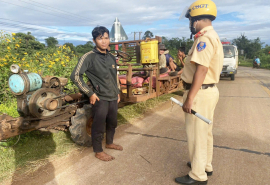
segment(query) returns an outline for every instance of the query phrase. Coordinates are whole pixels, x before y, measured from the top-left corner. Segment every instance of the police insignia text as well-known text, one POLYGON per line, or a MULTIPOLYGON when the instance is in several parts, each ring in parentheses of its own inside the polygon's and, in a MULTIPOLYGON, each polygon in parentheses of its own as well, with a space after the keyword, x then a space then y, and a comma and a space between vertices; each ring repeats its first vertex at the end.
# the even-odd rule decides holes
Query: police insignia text
POLYGON ((203 8, 208 8, 208 4, 200 4, 202 5, 197 5, 192 8, 193 10, 203 8))

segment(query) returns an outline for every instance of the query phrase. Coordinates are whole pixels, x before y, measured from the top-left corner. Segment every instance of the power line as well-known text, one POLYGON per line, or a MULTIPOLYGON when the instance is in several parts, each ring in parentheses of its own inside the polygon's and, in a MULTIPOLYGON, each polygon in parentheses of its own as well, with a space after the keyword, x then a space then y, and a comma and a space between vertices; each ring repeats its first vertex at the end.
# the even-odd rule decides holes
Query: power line
POLYGON ((59 17, 67 19, 67 17, 65 17, 53 14, 50 13, 49 15, 48 12, 43 12, 45 11, 38 10, 31 8, 30 8, 20 5, 8 2, 1 0, 0 0, 1 2, 9 4, 16 6, 22 7, 28 9, 36 11, 47 14, 48 15, 59 17))
MULTIPOLYGON (((20 5, 19 5, 12 3, 1 0, 0 0, 1 2, 9 4, 16 6, 22 7, 28 9, 40 12, 45 13, 46 13, 48 16, 48 12, 45 12, 38 10, 30 8, 20 5)), ((65 18, 67 17, 58 16, 53 14, 49 14, 50 15, 59 17, 67 19, 65 18)))
POLYGON ((55 8, 51 6, 40 3, 33 0, 28 0, 34 2, 35 3, 43 5, 52 8, 50 9, 54 9, 61 12, 64 12, 70 15, 71 14, 77 17, 81 17, 81 18, 86 20, 89 21, 89 19, 78 15, 70 12, 55 8))
MULTIPOLYGON (((1 25, 13 27, 18 27, 18 25, 16 24, 7 23, 3 22, 0 22, 1 25)), ((38 29, 32 28, 21 26, 19 26, 19 27, 31 30, 40 30, 38 29)))
MULTIPOLYGON (((31 28, 24 26, 22 26, 18 24, 13 24, 4 22, 0 22, 0 25, 8 26, 9 27, 18 28, 24 30, 29 29, 27 30, 39 31, 43 31, 43 30, 35 28, 31 28)), ((74 36, 79 36, 74 33, 74 34, 69 33, 71 34, 65 33, 50 33, 53 34, 65 35, 74 36)), ((43 36, 47 37, 45 35, 41 35, 33 33, 35 35, 39 36, 43 36)), ((84 36, 80 36, 78 37, 82 37, 84 36)))
MULTIPOLYGON (((0 17, 0 19, 9 21, 18 22, 19 23, 31 25, 38 26, 51 29, 55 29, 54 28, 46 27, 35 24, 23 22, 22 21, 18 21, 9 19, 3 18, 0 17)), ((74 31, 62 29, 58 29, 57 27, 57 30, 66 31, 70 32, 74 32, 74 31)))
MULTIPOLYGON (((47 10, 52 11, 51 9, 56 9, 54 8, 47 8, 50 6, 46 7, 38 5, 28 2, 27 2, 23 0, 19 0, 27 4, 30 4, 34 6, 42 8, 47 10)), ((63 12, 65 13, 61 12, 63 14, 67 14, 69 17, 73 15, 69 15, 72 14, 68 12, 68 13, 63 12)), ((85 18, 78 18, 81 19, 86 20, 85 18)), ((59 11, 57 8, 56 10, 59 12, 59 11)), ((90 20, 88 19, 87 19, 88 22, 90 20)), ((78 19, 77 15, 76 18, 77 19, 78 19)), ((45 6, 47 6, 46 4, 45 6)))
MULTIPOLYGON (((12 21, 20 23, 27 24, 30 26, 35 25, 33 26, 38 26, 44 29, 32 28, 24 26, 26 25, 14 24, 13 22, 13 24, 5 22, 2 22, 2 25, 7 25, 11 27, 14 27, 19 28, 17 27, 24 28, 21 30, 25 30, 27 29, 35 31, 35 30, 38 31, 42 31, 46 32, 45 28, 46 29, 54 29, 54 28, 43 27, 36 24, 32 24, 20 21, 11 20, 11 19, 0 18, 1 19, 5 20, 12 21)), ((86 33, 79 33, 79 34, 73 31, 61 29, 56 29, 57 31, 60 30, 60 31, 58 32, 55 32, 55 34, 71 36, 85 37, 89 37, 90 33, 89 35, 86 33), (69 31, 72 33, 60 32, 61 31, 69 31)), ((33 33, 34 35, 41 36, 46 36, 44 35, 40 35, 33 33)), ((1 24, 1 20, 0 22, 1 24)), ((51 32, 50 34, 52 34, 51 32)))

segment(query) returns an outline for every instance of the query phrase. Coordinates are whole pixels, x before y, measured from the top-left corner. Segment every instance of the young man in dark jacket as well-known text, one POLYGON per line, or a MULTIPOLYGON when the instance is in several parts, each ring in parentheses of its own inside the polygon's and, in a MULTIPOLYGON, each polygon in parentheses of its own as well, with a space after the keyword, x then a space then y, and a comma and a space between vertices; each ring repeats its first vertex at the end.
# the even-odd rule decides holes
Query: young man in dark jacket
POLYGON ((106 131, 106 148, 119 150, 123 150, 122 146, 114 144, 113 140, 115 132, 115 128, 117 127, 117 114, 118 104, 120 100, 118 85, 117 80, 117 71, 116 60, 114 56, 108 52, 107 48, 108 48, 110 42, 109 39, 109 32, 107 28, 101 26, 95 28, 92 32, 93 40, 96 46, 93 50, 85 54, 80 58, 78 63, 71 75, 71 79, 81 91, 85 93, 89 98, 92 105, 93 120, 91 133, 93 148, 96 157, 101 160, 106 161, 110 161, 115 158, 105 153, 102 148, 102 142, 105 129, 106 131), (90 88, 83 80, 83 74, 86 74, 93 88, 90 88))

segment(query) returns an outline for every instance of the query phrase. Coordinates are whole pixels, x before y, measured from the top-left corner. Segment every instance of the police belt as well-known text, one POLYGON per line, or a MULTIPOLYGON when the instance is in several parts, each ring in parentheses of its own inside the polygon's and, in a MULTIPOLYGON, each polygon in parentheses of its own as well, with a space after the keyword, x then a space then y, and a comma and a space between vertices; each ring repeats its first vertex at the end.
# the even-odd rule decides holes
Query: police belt
MULTIPOLYGON (((192 84, 187 83, 183 81, 183 86, 185 90, 190 90, 192 84)), ((201 89, 207 89, 209 87, 213 87, 216 85, 214 84, 202 84, 201 89)))

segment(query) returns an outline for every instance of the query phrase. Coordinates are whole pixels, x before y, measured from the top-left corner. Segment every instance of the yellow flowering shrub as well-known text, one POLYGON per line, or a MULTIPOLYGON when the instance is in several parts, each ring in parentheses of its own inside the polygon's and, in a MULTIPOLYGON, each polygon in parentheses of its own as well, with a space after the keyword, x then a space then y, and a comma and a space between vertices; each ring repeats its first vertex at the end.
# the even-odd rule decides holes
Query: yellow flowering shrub
MULTIPOLYGON (((64 46, 53 49, 47 49, 31 52, 32 54, 25 52, 22 54, 18 53, 17 49, 20 47, 21 40, 16 38, 14 33, 10 34, 4 32, 0 32, 0 45, 1 49, 0 58, 0 67, 1 71, 0 76, 0 87, 1 85, 0 94, 0 102, 10 101, 13 97, 9 89, 8 84, 8 79, 11 74, 10 67, 13 63, 19 65, 22 70, 27 70, 30 72, 37 73, 43 76, 49 75, 69 78, 70 75, 76 64, 77 64, 78 58, 69 48, 64 46)), ((69 82, 67 88, 71 88, 75 87, 69 82)))

